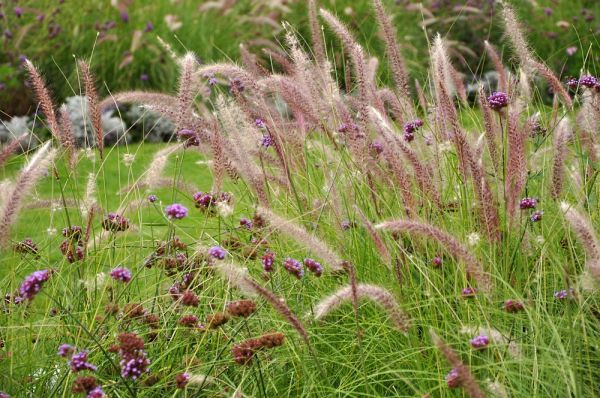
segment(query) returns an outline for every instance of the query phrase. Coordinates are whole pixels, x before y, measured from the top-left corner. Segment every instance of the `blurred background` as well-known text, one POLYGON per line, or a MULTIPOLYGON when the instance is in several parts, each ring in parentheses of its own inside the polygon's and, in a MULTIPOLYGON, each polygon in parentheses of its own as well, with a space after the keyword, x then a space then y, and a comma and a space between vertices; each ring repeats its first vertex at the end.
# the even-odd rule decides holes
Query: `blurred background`
MULTIPOLYGON (((239 59, 240 43, 264 60, 265 67, 270 67, 263 48, 280 49, 283 34, 282 21, 288 21, 303 38, 308 38, 306 0, 227 0, 213 1, 169 0, 1 0, 0 5, 0 25, 2 48, 0 55, 0 114, 4 127, 15 116, 33 115, 36 110, 35 102, 22 67, 23 58, 29 58, 44 75, 57 105, 81 93, 76 65, 76 58, 89 59, 102 96, 123 90, 138 89, 173 92, 177 84, 177 67, 159 41, 161 37, 178 54, 193 50, 200 63, 239 59)), ((454 63, 463 74, 465 82, 476 81, 493 69, 483 54, 483 43, 485 39, 495 44, 506 62, 511 60, 510 50, 503 41, 497 2, 492 0, 426 0, 421 2, 402 0, 387 0, 386 6, 393 16, 402 48, 412 76, 423 83, 426 79, 428 42, 438 31, 446 37, 454 63)), ((533 49, 564 80, 570 76, 579 76, 582 69, 597 72, 599 50, 592 56, 591 48, 597 47, 600 30, 600 0, 519 0, 511 2, 518 10, 533 49)), ((355 35, 371 54, 380 55, 380 79, 385 82, 389 79, 383 55, 383 44, 378 35, 370 0, 320 0, 320 6, 331 10, 351 26, 355 35)), ((343 86, 344 58, 337 41, 327 36, 330 56, 343 86)))

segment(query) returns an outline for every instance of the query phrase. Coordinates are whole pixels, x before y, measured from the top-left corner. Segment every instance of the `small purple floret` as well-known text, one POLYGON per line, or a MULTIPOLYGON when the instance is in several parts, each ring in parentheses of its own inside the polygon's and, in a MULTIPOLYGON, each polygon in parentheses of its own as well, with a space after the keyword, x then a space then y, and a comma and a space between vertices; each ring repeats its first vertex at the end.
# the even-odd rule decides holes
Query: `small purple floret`
POLYGON ((181 219, 185 218, 188 214, 188 209, 182 205, 177 203, 175 203, 170 205, 165 208, 165 212, 168 218, 171 219, 181 219))
POLYGON ((490 342, 488 336, 483 335, 479 335, 470 340, 470 343, 473 348, 477 349, 481 349, 486 347, 489 343, 490 342))
POLYGON ((127 283, 131 280, 132 276, 130 270, 126 268, 122 267, 116 267, 118 268, 114 268, 111 272, 110 275, 113 279, 121 281, 125 283, 127 283))
POLYGON ((208 254, 212 257, 221 260, 225 258, 226 256, 226 252, 222 247, 218 246, 214 246, 208 249, 208 254))
POLYGON ((304 276, 304 270, 303 266, 301 262, 295 259, 291 258, 286 258, 283 265, 286 270, 297 278, 300 279, 304 276))

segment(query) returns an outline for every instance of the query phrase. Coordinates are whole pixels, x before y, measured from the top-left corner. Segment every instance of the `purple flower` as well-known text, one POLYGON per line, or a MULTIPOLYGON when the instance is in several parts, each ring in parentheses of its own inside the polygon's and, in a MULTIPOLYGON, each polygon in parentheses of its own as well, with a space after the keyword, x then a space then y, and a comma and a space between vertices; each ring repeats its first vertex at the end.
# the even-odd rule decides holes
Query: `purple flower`
POLYGON ((96 371, 97 367, 87 362, 88 352, 86 351, 81 351, 81 352, 74 354, 71 359, 68 363, 71 368, 72 372, 77 372, 85 370, 96 371))
POLYGON ((262 147, 267 148, 273 145, 273 138, 269 135, 264 135, 260 140, 260 144, 262 147))
POLYGON ((118 232, 127 230, 129 227, 129 219, 119 214, 113 212, 109 212, 107 216, 102 223, 102 227, 107 231, 118 232))
POLYGON ((273 271, 273 266, 275 259, 275 253, 271 251, 267 251, 262 257, 262 262, 264 271, 269 272, 273 271))
POLYGON ((531 209, 535 208, 537 204, 537 200, 534 198, 526 198, 528 197, 524 198, 520 201, 520 209, 531 209))
POLYGON ((573 298, 574 289, 572 288, 568 289, 570 290, 563 290, 557 291, 554 293, 554 297, 557 299, 562 300, 568 298, 573 298))
POLYGON ((146 24, 146 26, 144 30, 144 32, 151 32, 154 28, 154 26, 152 22, 150 21, 149 20, 146 24))
POLYGON ((553 14, 553 9, 549 7, 546 7, 544 10, 545 15, 550 16, 553 14))
POLYGON ((207 82, 209 86, 213 86, 217 84, 217 80, 212 73, 206 73, 203 75, 207 80, 207 82))
POLYGON ((185 218, 188 214, 188 209, 182 205, 177 203, 175 203, 170 205, 165 208, 165 212, 168 218, 171 219, 180 219, 185 218))
POLYGON ((445 377, 446 382, 449 388, 456 388, 460 386, 460 376, 458 370, 454 367, 445 377))
POLYGON ((585 75, 579 78, 579 84, 588 88, 592 88, 596 86, 597 80, 594 76, 589 75, 585 75))
POLYGON ((214 246, 208 249, 208 254, 212 257, 220 260, 224 259, 227 253, 226 252, 222 247, 218 246, 214 246))
POLYGON ((72 346, 68 344, 61 344, 58 348, 58 356, 65 358, 72 354, 75 350, 75 347, 72 346))
POLYGON ((21 297, 31 300, 38 294, 42 287, 45 282, 49 279, 50 275, 50 271, 46 269, 42 270, 38 270, 27 276, 21 285, 20 289, 20 293, 21 297))
POLYGON ((14 8, 14 12, 18 19, 19 18, 23 15, 24 12, 22 8, 17 6, 17 7, 14 8))
POLYGON ((39 14, 36 18, 38 22, 43 22, 45 18, 45 15, 43 14, 39 14))
POLYGON ((128 23, 129 21, 129 16, 127 12, 127 11, 124 10, 120 12, 120 16, 121 20, 125 23, 128 23))
POLYGON ((7 28, 4 32, 4 35, 6 39, 12 39, 13 37, 13 33, 8 29, 7 28))
POLYGON ((247 229, 252 229, 253 227, 253 222, 250 220, 246 218, 241 218, 240 221, 240 226, 242 226, 246 228, 247 229))
POLYGON ((530 219, 533 222, 538 222, 542 220, 543 212, 543 211, 538 210, 536 211, 535 211, 531 214, 530 219))
POLYGON ((520 311, 524 309, 524 305, 522 302, 510 299, 504 302, 504 308, 507 312, 511 313, 515 313, 520 311))
POLYGON ((439 267, 441 266, 443 262, 442 257, 438 255, 437 257, 436 255, 432 261, 432 265, 435 267, 439 267))
POLYGON ((481 349, 486 347, 489 343, 490 342, 488 337, 484 335, 479 335, 470 340, 470 344, 473 348, 477 349, 481 349))
POLYGON ((383 146, 381 142, 377 141, 374 141, 370 144, 370 148, 377 154, 381 154, 383 151, 383 146))
POLYGON ((208 209, 214 205, 216 201, 211 193, 204 193, 200 191, 194 194, 192 198, 196 202, 195 207, 197 208, 201 208, 208 209))
POLYGON ((568 87, 572 89, 577 89, 579 83, 578 79, 572 77, 568 79, 566 84, 567 84, 568 87))
POLYGON ((8 393, 1 391, 0 392, 0 398, 11 398, 11 397, 8 393))
POLYGON ((188 383, 189 383, 190 377, 189 373, 185 372, 178 375, 177 375, 175 379, 177 388, 181 389, 185 388, 188 383))
POLYGON ((318 262, 313 259, 309 258, 305 258, 303 262, 306 267, 318 277, 322 276, 323 269, 322 265, 318 262))
POLYGON ((121 371, 121 376, 125 378, 132 378, 130 379, 135 380, 140 376, 147 371, 147 369, 150 364, 149 360, 146 353, 142 350, 137 350, 134 355, 128 353, 124 353, 120 361, 121 371))
POLYGON ((148 196, 147 199, 150 203, 153 203, 157 201, 157 196, 152 194, 148 196))
POLYGON ((578 48, 574 46, 573 46, 566 48, 566 52, 568 56, 572 56, 577 52, 578 48))
POLYGON ((140 80, 145 82, 149 80, 149 75, 145 73, 142 73, 140 76, 140 80))
POLYGON ((127 283, 131 280, 132 276, 130 270, 124 267, 118 267, 113 269, 110 273, 110 275, 113 279, 123 281, 121 282, 127 283))
POLYGON ((508 96, 506 93, 500 92, 492 92, 492 94, 487 98, 488 102, 489 105, 491 109, 498 110, 507 106, 508 104, 508 96))
POLYGON ((102 391, 101 387, 95 387, 95 388, 89 391, 86 398, 101 398, 105 397, 103 390, 102 391))
POLYGON ((286 258, 283 265, 286 270, 293 275, 300 279, 304 276, 304 270, 303 266, 301 262, 295 259, 291 258, 286 258))
POLYGON ((348 230, 354 227, 355 225, 355 223, 353 221, 349 220, 344 220, 341 222, 341 226, 343 230, 348 230))
POLYGON ((463 289, 461 293, 463 298, 465 298, 474 297, 476 293, 476 289, 472 287, 467 287, 463 289))
POLYGON ((414 138, 414 132, 419 128, 424 125, 423 124, 422 120, 418 119, 415 119, 415 120, 405 123, 403 127, 404 133, 403 137, 407 142, 411 142, 414 138))
POLYGON ((266 125, 263 119, 259 118, 256 118, 255 120, 255 124, 257 128, 261 128, 262 129, 266 128, 266 125))

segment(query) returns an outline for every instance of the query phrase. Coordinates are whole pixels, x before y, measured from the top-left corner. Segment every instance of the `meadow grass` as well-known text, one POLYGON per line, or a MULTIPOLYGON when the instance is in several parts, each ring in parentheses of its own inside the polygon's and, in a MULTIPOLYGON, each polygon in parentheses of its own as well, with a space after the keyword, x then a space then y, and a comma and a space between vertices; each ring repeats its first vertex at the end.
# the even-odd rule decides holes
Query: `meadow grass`
MULTIPOLYGON (((462 102, 458 84, 450 91, 451 69, 441 37, 434 42, 426 109, 416 108, 414 100, 397 95, 399 111, 382 105, 384 95, 361 49, 331 14, 320 13, 341 41, 352 62, 351 91, 341 92, 333 83, 328 65, 313 62, 298 46, 291 32, 286 39, 287 72, 273 76, 246 59, 243 66, 178 62, 182 70, 178 97, 144 97, 152 108, 173 119, 181 142, 159 145, 144 144, 106 148, 104 159, 93 149, 79 151, 75 169, 68 169, 68 145, 63 144, 48 173, 34 188, 10 233, 13 244, 31 236, 39 248, 38 255, 14 253, 6 243, 2 253, 0 277, 7 295, 0 320, 0 389, 14 396, 70 397, 76 378, 92 375, 108 397, 276 396, 428 397, 588 397, 598 395, 599 325, 596 234, 581 223, 571 228, 565 218, 565 201, 593 225, 600 215, 594 148, 589 142, 587 113, 600 96, 579 81, 573 110, 563 102, 550 109, 542 106, 540 91, 525 92, 524 80, 532 80, 535 57, 522 50, 520 84, 510 72, 511 86, 503 106, 491 112, 497 135, 490 137, 481 114, 493 102, 485 100, 481 109, 462 102), (84 259, 70 263, 60 252, 62 228, 75 225, 92 229, 84 259), (77 371, 56 353, 62 343, 89 351, 87 359, 97 370, 77 371), (39 292, 17 292, 23 280, 35 270, 54 270, 39 292), (253 300, 257 309, 247 317, 234 316, 227 303, 244 298, 253 300), (119 358, 140 358, 145 352, 150 362, 134 380, 119 358), (101 232, 109 211, 129 219, 126 231, 101 232), (301 265, 288 259, 314 258, 324 267, 322 276, 301 265), (125 349, 122 339, 132 333, 144 340, 144 349, 125 349), (187 217, 171 219, 166 207, 176 202, 188 208, 187 217), (131 280, 121 281, 108 275, 117 265, 131 270, 131 280), (261 337, 273 332, 285 335, 283 344, 265 345, 261 337), (498 145, 500 162, 495 166, 488 150, 492 139, 498 145), (484 334, 490 343, 479 350, 469 340, 484 334), (229 87, 207 83, 212 74, 226 77, 229 87), (194 191, 210 192, 215 200, 201 203, 194 191), (522 198, 537 198, 534 208, 518 208, 522 198), (272 271, 264 264, 269 252, 276 254, 272 271), (173 149, 165 169, 160 166, 168 146, 173 149), (201 94, 211 110, 195 105, 201 94), (28 208, 49 199, 40 210, 28 208), (330 295, 343 287, 343 297, 330 295), (217 316, 229 321, 216 326, 217 316), (98 216, 88 218, 92 207, 98 216)), ((3 167, 4 178, 16 179, 33 155, 18 155, 3 167)), ((55 141, 64 142, 60 130, 55 141)))

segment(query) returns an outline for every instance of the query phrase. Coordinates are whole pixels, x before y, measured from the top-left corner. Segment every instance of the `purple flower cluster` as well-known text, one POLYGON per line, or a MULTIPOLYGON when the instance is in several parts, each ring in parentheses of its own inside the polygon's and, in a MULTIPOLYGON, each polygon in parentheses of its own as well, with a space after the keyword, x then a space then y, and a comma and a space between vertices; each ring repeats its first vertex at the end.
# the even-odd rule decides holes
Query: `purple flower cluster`
POLYGON ((537 210, 533 212, 530 217, 531 222, 538 222, 542 220, 543 212, 544 211, 537 210))
POLYGON ((212 257, 217 259, 222 260, 225 258, 227 253, 222 247, 218 246, 214 246, 208 249, 208 254, 212 257))
POLYGON ((303 262, 304 264, 311 272, 315 274, 315 276, 319 277, 322 275, 323 269, 322 265, 318 262, 313 259, 309 258, 305 258, 303 262))
POLYGON ((559 300, 563 300, 567 298, 573 298, 574 290, 573 288, 569 288, 569 290, 563 290, 557 291, 554 293, 554 297, 559 300))
POLYGON ((510 299, 504 302, 504 308, 507 312, 511 313, 515 313, 523 310, 524 309, 524 305, 522 302, 510 299))
POLYGON ((8 393, 1 391, 0 392, 0 398, 11 398, 11 397, 8 393))
POLYGON ((403 136, 404 138, 407 142, 411 142, 414 138, 414 132, 418 130, 419 128, 423 126, 423 121, 419 119, 415 119, 415 120, 405 123, 403 127, 404 132, 403 136))
POLYGON ((252 220, 250 220, 246 218, 241 218, 239 224, 240 222, 240 226, 245 227, 243 228, 249 229, 249 230, 253 228, 253 224, 252 220))
POLYGON ((202 76, 205 77, 207 80, 207 82, 209 86, 213 86, 217 84, 217 80, 214 75, 215 74, 210 73, 206 73, 202 76))
POLYGON ((102 387, 96 387, 90 391, 89 392, 86 398, 102 398, 106 396, 101 388, 102 387))
POLYGON ((117 348, 120 356, 121 376, 125 378, 130 378, 135 381, 140 376, 147 371, 150 362, 144 349, 144 341, 134 333, 122 333, 117 337, 120 344, 119 344, 117 348))
POLYGON ((499 110, 507 106, 509 101, 508 96, 506 93, 502 92, 492 92, 492 93, 487 99, 489 107, 494 110, 499 110))
POLYGON ((264 135, 260 140, 260 145, 265 148, 268 148, 273 145, 274 141, 271 135, 264 135))
POLYGON ((376 154, 381 154, 383 151, 383 146, 381 142, 377 141, 373 141, 370 145, 370 149, 376 154))
POLYGON ((117 214, 113 212, 109 212, 107 216, 102 223, 102 227, 107 231, 118 232, 127 230, 129 227, 129 219, 128 219, 121 215, 117 214))
POLYGON ((445 377, 446 382, 449 388, 455 388, 459 387, 461 383, 459 371, 455 368, 453 368, 445 377))
POLYGON ((488 336, 483 335, 479 335, 470 340, 470 344, 473 348, 478 349, 482 349, 489 345, 490 340, 489 340, 488 336))
POLYGON ((520 201, 520 209, 524 210, 525 209, 534 209, 537 205, 537 200, 533 198, 526 198, 528 197, 524 198, 520 201))
POLYGON ((567 84, 569 88, 576 90, 578 86, 582 86, 588 88, 593 88, 598 91, 600 91, 600 81, 597 77, 590 75, 584 75, 577 79, 572 77, 567 80, 567 84))
POLYGON ((477 292, 475 288, 471 287, 467 287, 463 289, 461 293, 463 298, 475 297, 473 296, 475 296, 477 292))
POLYGON ((45 269, 43 270, 39 270, 34 272, 25 278, 20 287, 20 296, 25 299, 31 300, 38 294, 42 287, 45 282, 49 279, 51 274, 49 270, 45 269))
POLYGON ((198 134, 193 130, 187 129, 180 129, 177 134, 179 139, 184 142, 184 147, 199 146, 200 144, 200 138, 198 134))
POLYGON ((61 344, 58 349, 58 351, 57 355, 61 357, 65 358, 69 356, 74 353, 75 349, 76 348, 68 344, 61 344))
POLYGON ((156 195, 151 194, 151 195, 148 196, 147 199, 150 203, 155 203, 157 200, 158 199, 156 195))
POLYGON ((68 363, 70 367, 73 372, 77 372, 86 370, 95 371, 97 370, 97 367, 87 362, 88 355, 88 351, 82 351, 72 355, 71 359, 68 363))
POLYGON ((283 264, 286 270, 297 278, 300 279, 304 276, 304 270, 303 266, 301 262, 295 259, 291 258, 286 258, 283 264))
POLYGON ((145 372, 150 364, 149 360, 146 353, 144 351, 140 351, 138 354, 131 356, 125 356, 120 360, 121 372, 121 376, 125 378, 130 378, 133 380, 135 380, 145 372))
POLYGON ((271 272, 273 269, 274 262, 276 257, 275 253, 271 251, 267 251, 262 257, 262 262, 263 268, 265 272, 271 272))
POLYGON ((262 129, 266 128, 266 124, 263 119, 259 118, 256 118, 255 121, 255 126, 258 128, 262 129))
POLYGON ((131 271, 128 269, 124 267, 115 267, 110 273, 110 275, 113 279, 121 281, 125 283, 127 283, 131 280, 132 276, 131 271))
POLYGON ((175 203, 170 205, 165 208, 165 212, 168 218, 171 219, 181 219, 185 218, 188 214, 188 209, 182 205, 177 203, 175 203))
POLYGON ((437 257, 436 255, 432 261, 432 265, 435 267, 440 267, 442 265, 443 261, 442 257, 438 255, 437 257))
POLYGON ((216 193, 210 192, 205 192, 197 191, 192 197, 195 203, 195 207, 211 214, 215 213, 217 203, 222 202, 228 204, 232 201, 232 197, 231 193, 225 192, 216 193))

